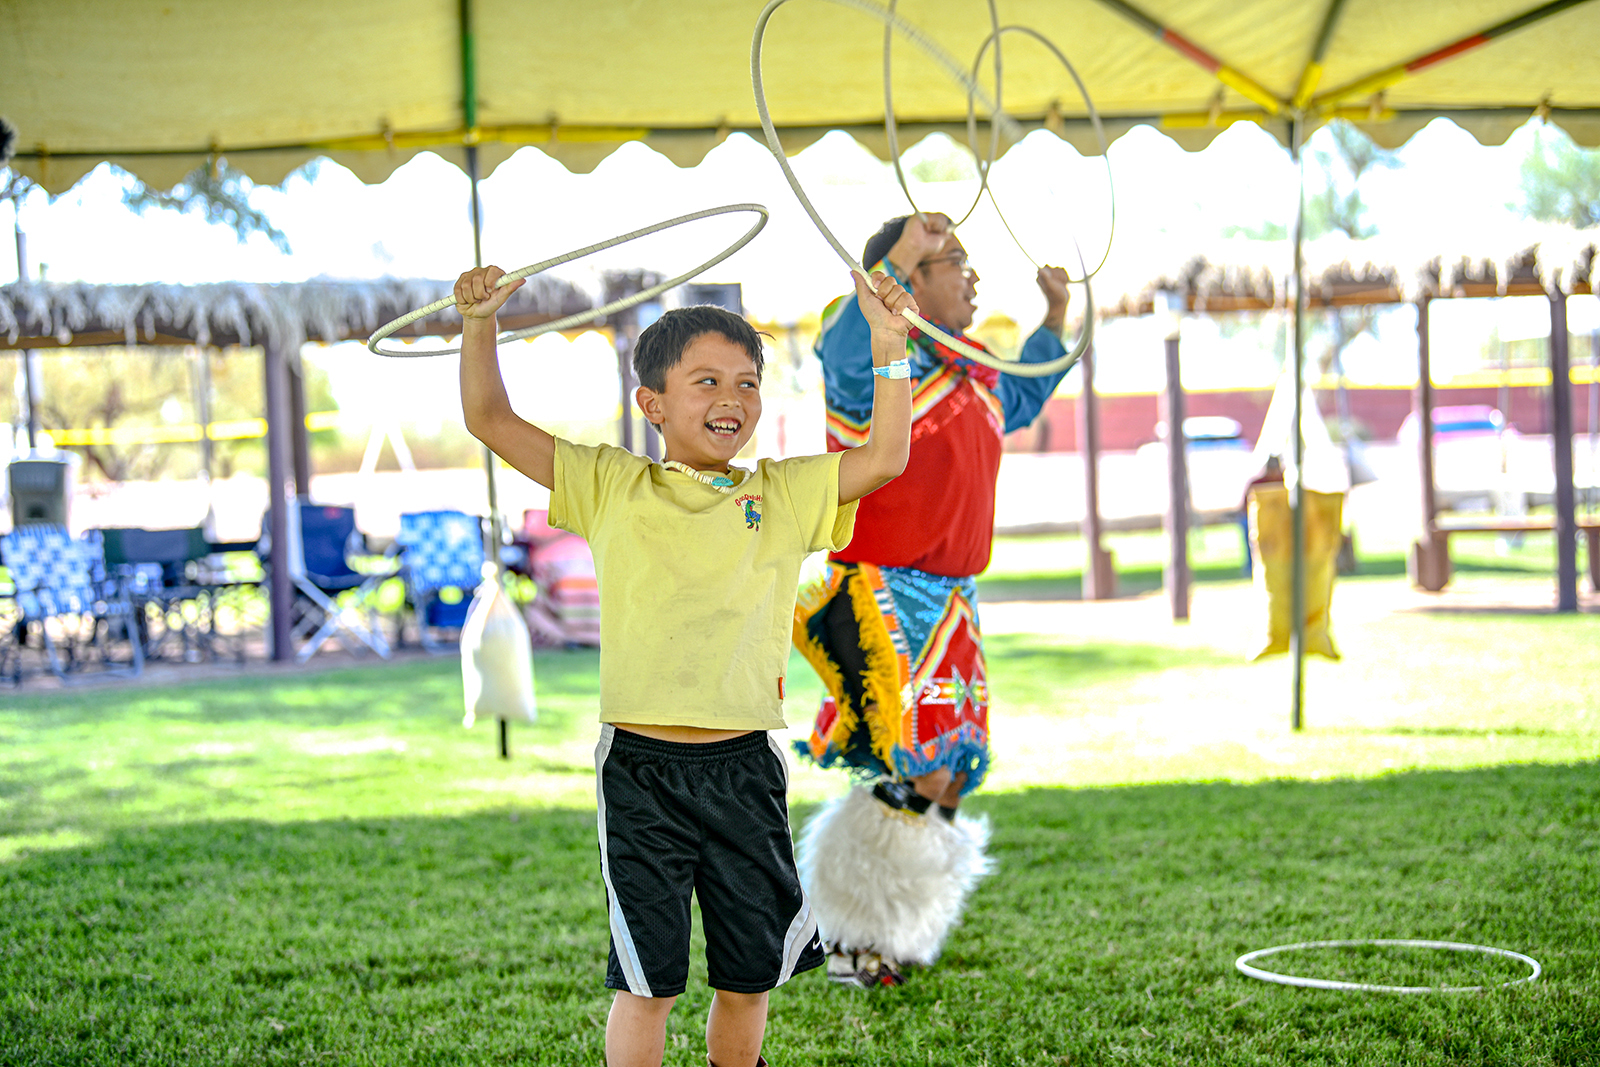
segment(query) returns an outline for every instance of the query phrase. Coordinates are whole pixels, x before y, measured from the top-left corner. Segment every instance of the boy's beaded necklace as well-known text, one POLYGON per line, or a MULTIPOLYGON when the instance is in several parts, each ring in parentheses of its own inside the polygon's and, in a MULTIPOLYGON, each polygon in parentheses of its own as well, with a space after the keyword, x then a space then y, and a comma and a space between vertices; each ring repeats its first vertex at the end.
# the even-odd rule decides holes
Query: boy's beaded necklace
POLYGON ((730 467, 727 475, 698 470, 678 461, 669 460, 662 463, 662 467, 683 473, 724 494, 731 494, 736 486, 742 483, 750 472, 736 467, 730 467), (739 476, 737 481, 731 477, 736 471, 739 476))

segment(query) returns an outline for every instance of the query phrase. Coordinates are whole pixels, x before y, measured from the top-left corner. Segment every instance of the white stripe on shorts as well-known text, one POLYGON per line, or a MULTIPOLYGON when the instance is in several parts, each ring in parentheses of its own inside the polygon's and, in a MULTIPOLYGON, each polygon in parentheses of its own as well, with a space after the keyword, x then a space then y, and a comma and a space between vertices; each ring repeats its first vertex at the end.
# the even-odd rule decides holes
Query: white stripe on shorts
POLYGON ((774 731, 766 731, 766 736, 770 749, 774 752, 783 770, 786 791, 790 781, 790 774, 788 758, 783 748, 774 735, 774 731))
POLYGON ((603 878, 609 903, 609 918, 612 940, 630 992, 641 997, 651 997, 652 993, 643 973, 641 963, 612 881, 609 863, 606 815, 607 811, 603 782, 603 767, 613 743, 615 727, 607 722, 601 725, 600 738, 595 751, 598 832, 603 878))
POLYGON ((817 931, 817 922, 809 901, 802 889, 802 906, 787 931, 784 944, 782 969, 776 983, 781 985, 792 977, 801 955, 811 942, 817 931))
MULTIPOLYGON (((780 986, 792 977, 800 957, 815 935, 817 927, 817 922, 809 900, 802 887, 802 900, 801 907, 788 928, 783 945, 782 966, 778 979, 780 986)), ((772 732, 767 731, 769 745, 783 770, 786 789, 789 782, 789 766, 787 754, 772 732)))

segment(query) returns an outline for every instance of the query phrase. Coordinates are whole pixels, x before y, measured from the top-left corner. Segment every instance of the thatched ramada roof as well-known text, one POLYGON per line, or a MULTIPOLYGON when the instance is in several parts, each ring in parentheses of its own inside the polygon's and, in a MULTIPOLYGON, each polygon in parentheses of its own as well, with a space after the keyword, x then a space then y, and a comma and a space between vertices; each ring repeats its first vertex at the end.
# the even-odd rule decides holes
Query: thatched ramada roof
MULTIPOLYGON (((218 283, 195 285, 96 285, 84 283, 19 282, 0 287, 0 349, 34 349, 97 345, 267 345, 295 354, 302 342, 364 339, 382 324, 451 294, 453 282, 409 279, 384 279, 369 281, 316 280, 289 284, 218 283)), ((509 299, 499 318, 504 329, 522 328, 596 307, 598 302, 576 285, 545 275, 532 278, 509 299)), ((398 333, 400 337, 460 333, 462 319, 451 308, 398 333)))
MULTIPOLYGON (((1520 226, 1502 235, 1475 230, 1453 247, 1422 247, 1389 237, 1356 241, 1337 234, 1304 245, 1308 304, 1313 307, 1411 302, 1423 297, 1528 295, 1561 291, 1569 294, 1591 292, 1600 230, 1520 226)), ((1135 316, 1152 312, 1159 292, 1178 293, 1189 310, 1197 312, 1287 308, 1291 302, 1292 253, 1288 243, 1223 238, 1165 267, 1157 256, 1119 251, 1113 275, 1097 280, 1097 302, 1104 317, 1135 316)))

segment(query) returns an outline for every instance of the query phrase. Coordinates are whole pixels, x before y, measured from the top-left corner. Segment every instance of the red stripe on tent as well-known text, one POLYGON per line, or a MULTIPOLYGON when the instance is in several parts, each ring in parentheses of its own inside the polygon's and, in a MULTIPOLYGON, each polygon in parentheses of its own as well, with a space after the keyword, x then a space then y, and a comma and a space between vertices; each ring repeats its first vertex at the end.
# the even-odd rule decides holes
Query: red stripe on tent
POLYGON ((1159 38, 1169 44, 1177 50, 1188 56, 1213 73, 1221 68, 1221 62, 1199 47, 1172 30, 1163 28, 1159 38))
POLYGON ((1488 42, 1491 38, 1483 33, 1464 39, 1406 64, 1405 69, 1408 73, 1415 73, 1437 63, 1478 47, 1488 42))

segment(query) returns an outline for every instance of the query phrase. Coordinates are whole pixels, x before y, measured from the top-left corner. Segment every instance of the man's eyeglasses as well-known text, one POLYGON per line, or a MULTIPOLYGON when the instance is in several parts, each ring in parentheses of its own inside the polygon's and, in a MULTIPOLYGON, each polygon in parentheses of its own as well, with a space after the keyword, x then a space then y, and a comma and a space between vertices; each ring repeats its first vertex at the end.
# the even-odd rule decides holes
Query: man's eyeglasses
POLYGON ((968 257, 965 251, 956 251, 949 253, 929 258, 918 263, 916 269, 920 270, 934 264, 947 264, 952 266, 965 277, 970 279, 975 276, 975 272, 968 263, 968 257))

